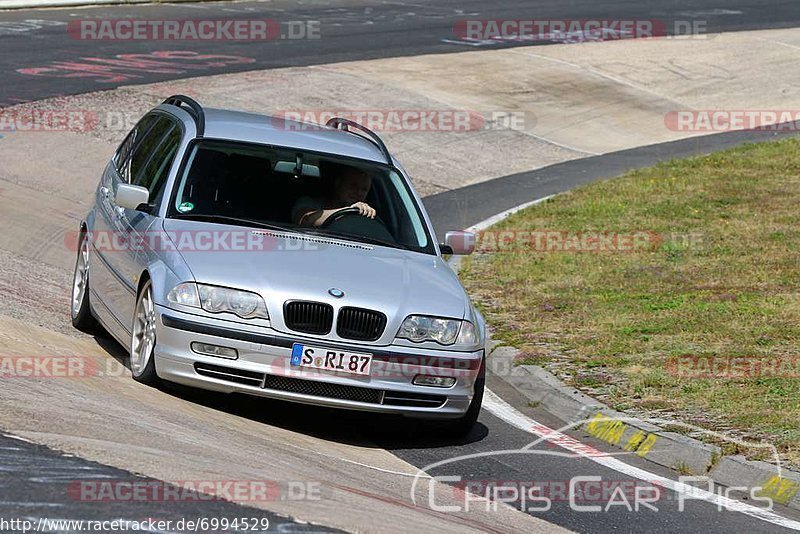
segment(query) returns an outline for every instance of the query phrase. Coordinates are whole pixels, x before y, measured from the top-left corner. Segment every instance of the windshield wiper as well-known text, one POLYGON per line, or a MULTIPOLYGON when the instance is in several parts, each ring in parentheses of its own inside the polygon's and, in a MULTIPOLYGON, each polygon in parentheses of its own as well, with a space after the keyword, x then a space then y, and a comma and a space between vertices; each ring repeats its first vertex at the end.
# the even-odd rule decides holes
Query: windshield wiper
POLYGON ((377 245, 408 250, 415 250, 408 246, 403 244, 360 235, 337 232, 321 231, 299 226, 288 227, 256 220, 215 214, 199 214, 185 213, 183 214, 175 214, 171 218, 190 220, 199 220, 209 222, 215 222, 233 224, 244 226, 250 226, 278 231, 291 233, 308 234, 323 237, 330 237, 343 239, 377 245))
POLYGON ((177 214, 172 217, 177 219, 200 220, 208 222, 216 222, 234 224, 242 226, 249 226, 285 232, 293 230, 279 225, 251 219, 234 217, 214 214, 196 214, 186 213, 184 214, 177 214))
POLYGON ((394 248, 398 248, 406 250, 413 250, 410 246, 400 243, 383 240, 376 238, 354 234, 338 232, 332 232, 328 231, 324 232, 318 231, 307 232, 315 234, 314 235, 331 237, 372 244, 394 248))

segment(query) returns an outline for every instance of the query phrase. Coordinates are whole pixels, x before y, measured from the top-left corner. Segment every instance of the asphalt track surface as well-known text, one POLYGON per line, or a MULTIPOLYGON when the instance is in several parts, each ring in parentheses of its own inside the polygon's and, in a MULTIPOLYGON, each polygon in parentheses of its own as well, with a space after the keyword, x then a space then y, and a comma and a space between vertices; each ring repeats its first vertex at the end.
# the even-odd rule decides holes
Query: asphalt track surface
MULTIPOLYGON (((607 512, 575 512, 557 488, 576 476, 597 476, 607 486, 619 485, 624 488, 629 504, 633 506, 632 485, 647 488, 659 476, 675 479, 675 474, 639 458, 624 456, 625 461, 652 474, 653 478, 643 481, 595 464, 589 459, 564 452, 546 442, 530 446, 537 439, 534 435, 514 427, 484 409, 471 435, 457 442, 434 437, 429 428, 401 420, 354 412, 344 412, 273 401, 252 402, 246 397, 212 394, 178 387, 173 394, 238 417, 246 417, 329 440, 382 447, 421 469, 443 460, 449 462, 426 471, 433 476, 453 476, 461 478, 453 483, 454 493, 466 483, 480 484, 484 481, 502 481, 543 487, 551 499, 550 509, 545 511, 532 510, 543 505, 530 499, 511 503, 518 507, 524 506, 535 516, 578 532, 782 532, 787 531, 755 518, 723 509, 704 501, 686 500, 684 511, 678 512, 679 498, 673 491, 663 490, 654 505, 657 511, 642 506, 639 511, 628 511, 625 506, 611 506, 607 512), (519 451, 527 446, 526 453, 497 453, 501 451, 519 451)), ((290 532, 331 531, 321 527, 302 525, 260 510, 228 503, 187 500, 179 502, 81 502, 70 489, 77 481, 120 481, 145 480, 131 473, 61 454, 43 447, 0 436, 0 483, 3 499, 0 503, 0 518, 64 519, 140 521, 147 518, 177 521, 205 517, 253 517, 270 519, 270 531, 290 532)), ((528 408, 524 399, 499 379, 490 376, 488 385, 498 395, 536 421, 552 428, 559 428, 564 424, 540 409, 528 408)), ((613 453, 600 442, 579 431, 569 433, 591 447, 613 453)), ((576 504, 606 506, 607 501, 587 492, 585 499, 579 496, 576 504)), ((430 502, 419 502, 418 506, 430 507, 430 502)), ((497 532, 504 532, 503 525, 496 525, 497 532)), ((470 506, 491 506, 473 502, 470 506)))
MULTIPOLYGON (((800 3, 795 0, 587 0, 508 0, 494 3, 486 0, 388 1, 339 0, 309 1, 275 0, 269 3, 252 2, 116 6, 10 11, 0 13, 0 107, 55 96, 82 93, 128 85, 220 73, 424 54, 459 52, 472 49, 472 43, 460 41, 453 24, 468 19, 605 20, 651 20, 671 34, 676 21, 701 22, 705 33, 800 26, 800 3), (281 24, 281 38, 268 41, 203 41, 85 40, 73 38, 67 30, 69 22, 86 18, 183 19, 271 19, 281 24), (318 21, 319 39, 289 39, 290 21, 318 21)), ((512 43, 493 46, 516 46, 512 43)))
MULTIPOLYGON (((360 2, 292 2, 102 7, 98 8, 0 12, 0 106, 59 95, 81 93, 123 85, 218 73, 407 55, 465 51, 465 45, 442 42, 453 37, 453 23, 468 16, 478 18, 642 18, 672 20, 691 18, 707 20, 709 32, 797 26, 800 22, 800 3, 793 1, 728 1, 723 9, 712 1, 591 2, 504 2, 502 6, 447 0, 430 5, 395 2, 370 5, 360 2), (323 39, 258 43, 83 42, 68 38, 65 22, 77 17, 127 17, 151 18, 273 18, 277 20, 320 20, 323 39), (174 72, 154 72, 102 62, 125 54, 151 54, 160 51, 236 56, 249 61, 174 72), (42 20, 64 22, 22 32, 9 31, 7 23, 42 20), (38 69, 42 75, 22 74, 18 69, 38 69), (85 64, 104 65, 100 69, 86 70, 85 64)), ((229 503, 183 503, 167 506, 162 503, 80 505, 69 499, 65 481, 90 476, 129 480, 131 474, 0 436, 0 490, 0 517, 59 517, 81 519, 120 519, 258 516, 270 518, 274 529, 289 531, 308 529, 287 519, 229 503)), ((768 132, 741 132, 691 139, 568 162, 531 172, 504 177, 424 199, 438 231, 467 227, 515 205, 665 159, 715 151, 744 142, 768 140, 780 135, 768 132)), ((419 468, 462 455, 520 449, 534 440, 533 435, 512 426, 485 410, 469 439, 456 443, 428 438, 425 429, 381 421, 372 416, 337 412, 335 418, 327 411, 300 406, 287 420, 272 419, 268 422, 327 439, 375 443, 419 468)), ((617 506, 607 513, 575 513, 566 501, 556 499, 548 512, 532 512, 538 517, 580 532, 668 532, 779 531, 774 525, 703 502, 688 501, 686 510, 678 514, 676 494, 666 490, 655 511, 643 510, 635 514, 617 506)), ((524 455, 477 456, 431 470, 434 475, 459 475, 465 480, 508 480, 554 483, 576 476, 597 475, 605 481, 631 482, 622 474, 584 459, 555 454, 553 446, 537 445, 524 455)), ((520 411, 555 429, 562 424, 540 409, 529 408, 525 400, 498 380, 490 377, 489 387, 520 411)), ((183 394, 223 411, 258 419, 249 404, 237 399, 189 392, 183 394)), ((674 478, 674 474, 635 457, 625 461, 658 475, 674 478)), ((603 451, 604 445, 579 432, 573 435, 603 451)), ((783 510, 782 514, 797 519, 797 514, 783 510)))
POLYGON ((746 143, 764 142, 794 135, 800 125, 786 124, 777 126, 775 131, 738 131, 691 138, 630 149, 561 163, 532 171, 502 177, 425 197, 423 201, 439 238, 443 239, 445 231, 464 229, 526 202, 567 191, 575 187, 598 180, 612 178, 634 169, 650 166, 665 160, 688 157, 727 149, 746 143))
POLYGON ((2 492, 0 499, 0 532, 22 531, 11 523, 3 525, 2 520, 28 521, 37 526, 44 520, 41 531, 53 531, 78 530, 73 523, 71 530, 65 521, 127 521, 131 525, 145 525, 137 531, 155 531, 161 522, 171 521, 175 531, 180 521, 210 519, 233 521, 237 518, 246 519, 253 524, 284 532, 337 532, 329 528, 311 525, 303 525, 259 509, 245 507, 221 500, 210 500, 199 494, 190 496, 185 500, 164 500, 160 502, 131 501, 98 503, 80 499, 80 490, 75 481, 84 481, 90 485, 103 482, 128 481, 144 485, 150 483, 160 486, 156 480, 136 476, 124 471, 53 451, 45 447, 22 441, 0 434, 0 488, 2 492))

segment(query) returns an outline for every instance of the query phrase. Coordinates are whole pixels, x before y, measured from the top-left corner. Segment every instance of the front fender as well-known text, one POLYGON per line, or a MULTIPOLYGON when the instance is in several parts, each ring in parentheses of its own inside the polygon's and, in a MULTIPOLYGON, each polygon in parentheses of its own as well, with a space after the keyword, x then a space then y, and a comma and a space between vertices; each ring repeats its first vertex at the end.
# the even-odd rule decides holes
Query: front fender
POLYGON ((486 329, 486 324, 485 319, 479 310, 473 304, 473 314, 475 319, 475 323, 478 334, 480 338, 480 346, 485 348, 487 340, 486 329))
POLYGON ((194 282, 195 278, 180 254, 174 250, 153 251, 148 249, 142 253, 137 263, 142 264, 142 277, 146 271, 151 279, 154 300, 157 305, 167 305, 166 296, 173 287, 182 282, 194 282))

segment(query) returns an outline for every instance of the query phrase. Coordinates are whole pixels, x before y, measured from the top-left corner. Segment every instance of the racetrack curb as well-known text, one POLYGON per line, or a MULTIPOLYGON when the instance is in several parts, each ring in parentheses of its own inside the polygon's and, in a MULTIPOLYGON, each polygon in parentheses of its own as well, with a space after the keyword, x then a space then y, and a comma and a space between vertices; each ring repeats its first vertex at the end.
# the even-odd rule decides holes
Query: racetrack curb
POLYGON ((487 371, 506 382, 528 399, 532 404, 545 410, 566 423, 568 427, 585 432, 607 444, 688 476, 707 477, 716 483, 728 487, 761 488, 758 494, 793 509, 800 510, 800 473, 762 461, 750 461, 739 455, 724 455, 721 448, 617 411, 565 384, 542 367, 530 365, 514 365, 523 355, 518 349, 508 346, 494 346, 487 357, 487 371))

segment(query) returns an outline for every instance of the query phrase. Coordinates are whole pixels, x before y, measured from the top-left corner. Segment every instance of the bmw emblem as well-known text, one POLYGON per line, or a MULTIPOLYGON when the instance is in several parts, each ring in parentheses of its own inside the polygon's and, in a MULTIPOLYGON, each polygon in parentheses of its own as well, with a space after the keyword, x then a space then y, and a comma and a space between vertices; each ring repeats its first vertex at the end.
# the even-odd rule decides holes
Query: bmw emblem
POLYGON ((341 289, 335 288, 329 288, 328 293, 332 296, 336 298, 340 298, 344 297, 345 293, 341 289))

